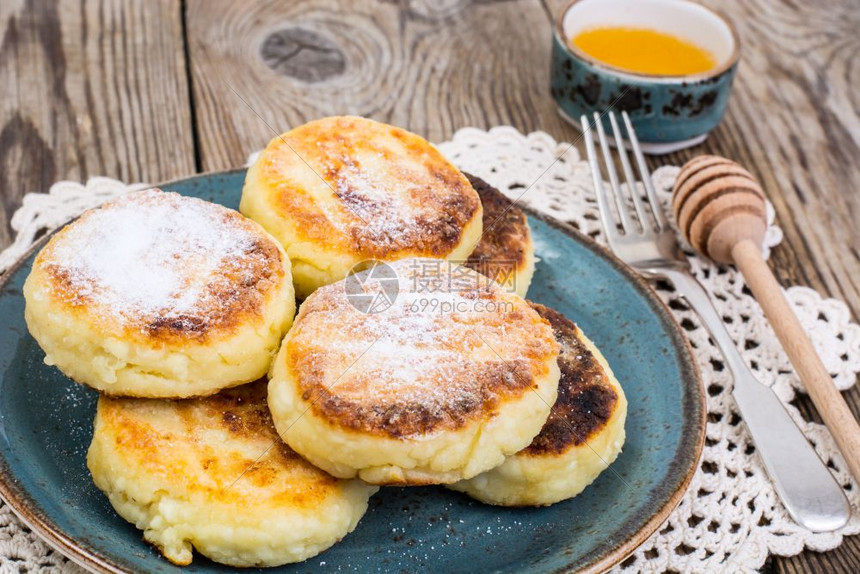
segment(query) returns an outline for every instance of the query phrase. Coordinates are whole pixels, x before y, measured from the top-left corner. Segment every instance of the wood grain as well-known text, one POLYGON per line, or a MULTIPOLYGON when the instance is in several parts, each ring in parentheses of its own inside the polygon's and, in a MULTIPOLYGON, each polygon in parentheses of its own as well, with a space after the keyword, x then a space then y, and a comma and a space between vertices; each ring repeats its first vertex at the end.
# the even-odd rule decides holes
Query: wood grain
POLYGON ((179 0, 141 3, 3 0, 0 4, 0 28, 4 33, 0 53, 0 187, 0 249, 12 240, 8 220, 26 192, 43 192, 59 179, 84 180, 91 175, 106 175, 129 181, 158 181, 192 173, 195 168, 179 0))
POLYGON ((770 571, 781 574, 817 574, 821 573, 838 574, 852 574, 860 572, 860 536, 845 537, 842 545, 835 550, 822 553, 807 551, 793 557, 770 557, 767 566, 770 571))
MULTIPOLYGON (((352 2, 347 12, 334 2, 281 2, 237 3, 230 0, 189 0, 187 14, 189 43, 203 170, 220 169, 243 164, 248 154, 263 147, 275 135, 315 117, 338 114, 358 114, 402 126, 435 141, 447 140, 459 127, 511 124, 523 131, 545 130, 557 136, 571 137, 576 134, 564 127, 548 97, 549 69, 549 26, 546 12, 536 0, 517 0, 502 2, 383 2, 367 0, 352 2), (329 75, 324 81, 307 81, 297 64, 289 74, 270 67, 260 53, 268 38, 285 30, 302 30, 323 39, 328 46, 336 46, 345 59, 342 73, 329 75)), ((293 49, 283 49, 285 57, 293 49)))

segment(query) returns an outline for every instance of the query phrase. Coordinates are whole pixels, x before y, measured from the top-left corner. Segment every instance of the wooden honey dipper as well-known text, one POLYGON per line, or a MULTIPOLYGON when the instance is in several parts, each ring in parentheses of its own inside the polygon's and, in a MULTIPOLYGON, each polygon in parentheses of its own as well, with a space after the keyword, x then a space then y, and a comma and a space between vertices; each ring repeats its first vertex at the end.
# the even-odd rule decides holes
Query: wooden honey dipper
POLYGON ((855 479, 860 483, 860 428, 782 292, 761 253, 761 247, 766 229, 765 195, 750 173, 736 163, 721 157, 705 155, 696 157, 685 164, 679 174, 673 191, 672 206, 680 230, 695 249, 710 258, 722 263, 733 263, 738 267, 773 328, 826 425, 830 430, 855 479))

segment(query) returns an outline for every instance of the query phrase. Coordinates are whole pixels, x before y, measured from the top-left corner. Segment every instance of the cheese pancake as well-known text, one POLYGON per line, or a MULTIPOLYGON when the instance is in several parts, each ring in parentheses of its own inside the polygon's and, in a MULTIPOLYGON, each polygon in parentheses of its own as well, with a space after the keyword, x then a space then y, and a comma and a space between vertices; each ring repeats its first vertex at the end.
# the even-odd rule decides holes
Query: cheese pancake
POLYGON ((491 504, 511 506, 548 505, 577 495, 616 459, 624 443, 627 402, 622 389, 601 353, 576 325, 557 312, 539 304, 531 303, 532 307, 551 324, 561 348, 558 362, 561 372, 557 399, 552 412, 540 433, 529 446, 490 471, 450 486, 454 489, 464 492, 477 499, 491 504))
POLYGON ((157 546, 164 556, 177 565, 191 564, 193 549, 218 563, 244 567, 274 566, 304 560, 321 552, 352 531, 367 508, 368 499, 377 489, 360 482, 336 479, 307 463, 278 438, 267 407, 265 381, 229 389, 203 399, 169 400, 100 397, 87 463, 95 482, 121 516, 144 531, 144 539, 157 546))
POLYGON ((480 197, 483 208, 483 232, 479 242, 466 262, 467 266, 495 280, 507 289, 525 298, 535 269, 535 252, 526 214, 501 192, 480 178, 465 174, 480 197))
MULTIPOLYGON (((449 271, 444 260, 412 259, 392 263, 398 291, 391 307, 371 314, 356 309, 346 281, 321 288, 305 300, 272 368, 268 401, 281 437, 310 462, 343 479, 357 476, 372 484, 427 484, 450 483, 488 470, 529 444, 543 424, 556 397, 559 373, 557 363, 558 347, 549 324, 516 295, 503 290, 498 284, 467 268, 458 265, 449 271)), ((360 278, 361 293, 377 293, 380 287, 365 270, 360 278)), ((380 286, 389 296, 393 292, 390 284, 380 286)))
POLYGON ((258 222, 282 243, 292 261, 294 282, 298 296, 302 299, 321 286, 343 279, 354 266, 368 260, 390 261, 410 257, 429 257, 465 260, 480 238, 482 222, 481 204, 478 195, 458 169, 448 162, 434 146, 422 138, 399 128, 359 117, 330 117, 307 123, 273 139, 247 172, 239 211, 258 222))
POLYGON ((235 211, 197 199, 153 189, 132 193, 89 211, 57 233, 38 254, 24 286, 27 326, 46 354, 45 360, 76 381, 112 395, 175 398, 211 394, 222 388, 252 381, 265 374, 294 315, 295 303, 288 258, 279 244, 262 227, 235 211))

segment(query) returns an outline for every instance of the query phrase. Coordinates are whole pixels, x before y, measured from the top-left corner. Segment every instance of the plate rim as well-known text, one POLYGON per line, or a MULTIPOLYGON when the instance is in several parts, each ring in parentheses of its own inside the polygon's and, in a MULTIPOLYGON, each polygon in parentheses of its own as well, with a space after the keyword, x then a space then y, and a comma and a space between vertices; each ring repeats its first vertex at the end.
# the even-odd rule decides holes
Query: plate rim
MULTIPOLYGON (((693 442, 694 452, 692 463, 680 482, 658 511, 647 520, 645 524, 623 543, 578 571, 583 574, 598 574, 607 571, 627 558, 653 534, 669 517, 682 500, 699 466, 703 452, 707 427, 707 401, 703 380, 691 345, 682 328, 668 307, 645 278, 624 262, 608 248, 569 224, 539 212, 529 206, 517 205, 527 214, 567 234, 598 255, 603 257, 638 289, 653 311, 668 327, 676 350, 684 350, 679 355, 685 392, 682 400, 685 405, 697 407, 700 413, 693 442), (698 389, 698 400, 688 393, 698 389), (693 385, 685 384, 692 379, 693 385)), ((688 442, 688 436, 683 436, 681 442, 688 442)), ((556 573, 569 572, 564 567, 556 573)))
MULTIPOLYGON (((571 225, 522 204, 516 205, 532 217, 562 232, 607 261, 639 291, 651 309, 667 327, 676 350, 685 384, 682 399, 684 406, 699 410, 695 436, 682 435, 682 443, 692 442, 693 452, 691 463, 678 484, 660 508, 628 539, 582 568, 580 572, 590 574, 603 572, 623 561, 651 536, 668 518, 681 501, 700 463, 705 441, 707 418, 707 403, 701 374, 691 346, 680 325, 667 306, 647 281, 611 251, 571 225)), ((42 508, 29 495, 16 485, 5 458, 0 458, 0 496, 18 518, 52 548, 80 566, 94 572, 113 574, 131 572, 111 559, 94 550, 84 548, 44 515, 42 508)), ((80 216, 69 219, 37 240, 0 277, 0 290, 4 287, 12 276, 34 252, 40 249, 58 231, 80 216)), ((230 175, 247 171, 247 166, 226 170, 205 172, 185 177, 171 179, 151 186, 157 188, 191 180, 230 175)), ((556 572, 569 572, 568 567, 563 567, 556 572)))

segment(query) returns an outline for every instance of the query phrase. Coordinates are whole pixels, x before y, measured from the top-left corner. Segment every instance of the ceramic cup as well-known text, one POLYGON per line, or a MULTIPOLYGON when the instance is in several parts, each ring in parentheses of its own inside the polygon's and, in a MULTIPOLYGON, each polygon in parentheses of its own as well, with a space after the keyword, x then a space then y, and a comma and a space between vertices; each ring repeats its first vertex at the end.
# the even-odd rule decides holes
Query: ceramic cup
MULTIPOLYGON (((610 109, 628 112, 643 148, 648 153, 667 153, 701 143, 723 117, 740 54, 739 40, 735 30, 726 19, 702 5, 686 0, 574 0, 559 14, 554 31, 551 70, 551 92, 563 117, 578 127, 581 114, 603 113, 610 109), (605 26, 618 26, 653 29, 692 42, 709 51, 718 63, 713 69, 701 74, 678 76, 638 74, 622 70, 594 59, 572 45, 570 39, 585 29, 605 26)), ((611 129, 608 122, 604 116, 604 128, 611 129)))

